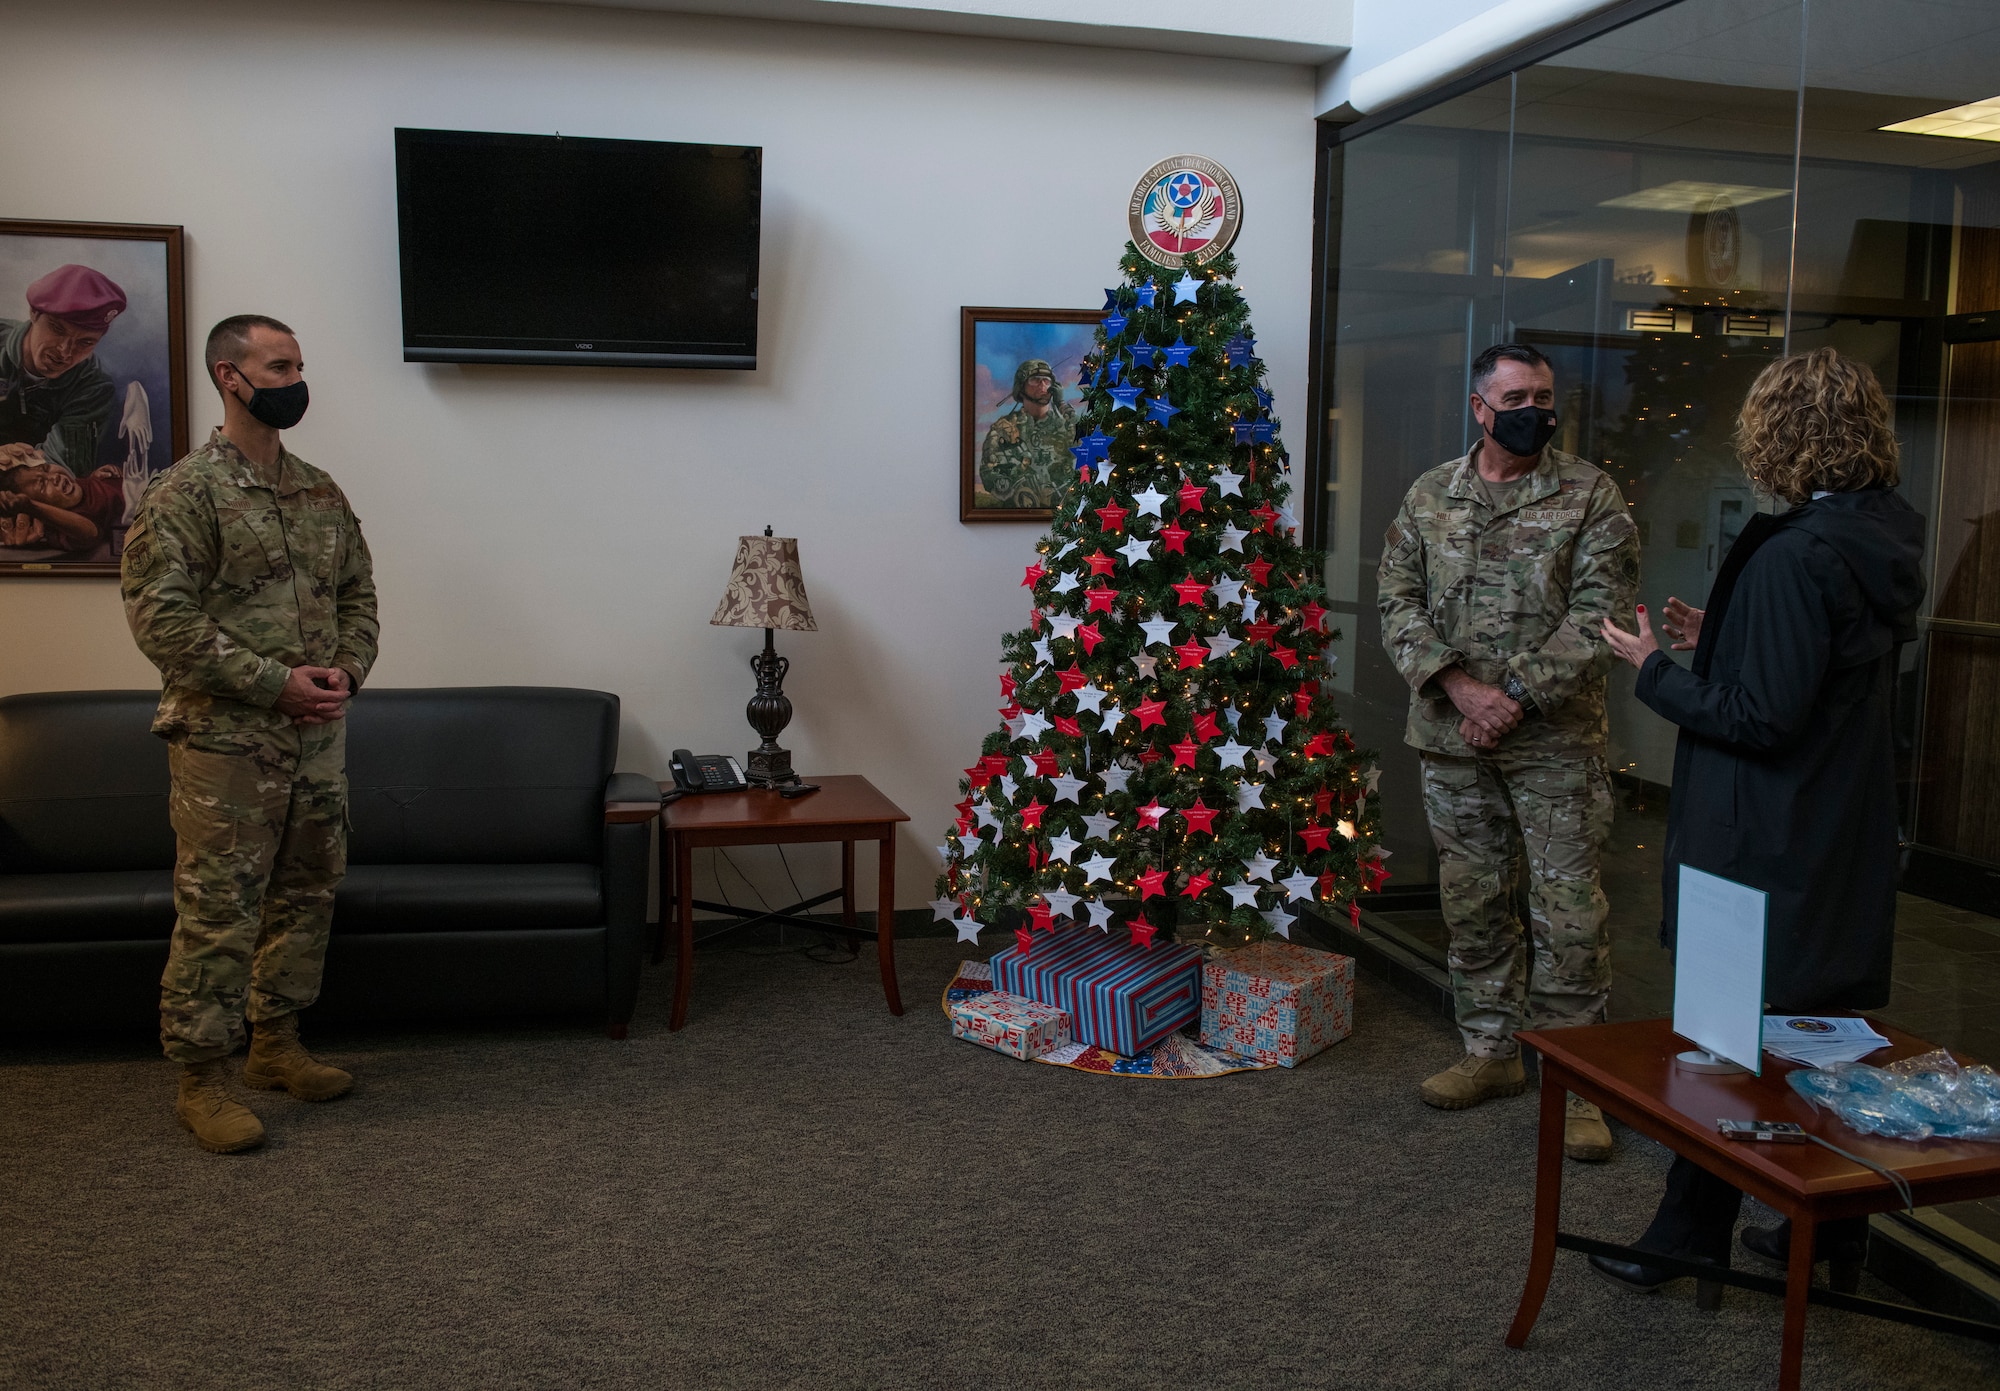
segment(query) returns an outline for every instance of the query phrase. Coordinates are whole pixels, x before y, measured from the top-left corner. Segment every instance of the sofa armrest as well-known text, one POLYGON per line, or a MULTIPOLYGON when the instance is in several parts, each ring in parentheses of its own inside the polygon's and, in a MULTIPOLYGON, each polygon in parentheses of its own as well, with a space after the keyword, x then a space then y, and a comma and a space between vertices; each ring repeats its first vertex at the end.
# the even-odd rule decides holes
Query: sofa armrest
MULTIPOLYGON (((605 826, 602 876, 606 930, 607 1028, 613 1037, 623 1037, 635 1006, 646 939, 646 910, 651 862, 651 818, 605 826)), ((607 807, 614 803, 633 804, 659 800, 658 783, 637 773, 614 773, 607 783, 604 798, 607 807)))
POLYGON ((641 774, 628 772, 615 772, 607 781, 603 798, 607 812, 616 807, 632 807, 650 804, 657 807, 661 795, 658 782, 641 774))

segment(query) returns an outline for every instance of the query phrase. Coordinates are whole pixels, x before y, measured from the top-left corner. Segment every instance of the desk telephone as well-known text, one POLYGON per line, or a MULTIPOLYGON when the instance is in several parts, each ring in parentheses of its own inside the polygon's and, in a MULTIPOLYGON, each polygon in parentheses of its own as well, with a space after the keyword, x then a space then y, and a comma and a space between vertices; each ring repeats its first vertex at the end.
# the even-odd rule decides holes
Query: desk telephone
POLYGON ((697 793, 744 790, 747 785, 742 769, 735 758, 722 755, 694 755, 685 749, 676 749, 671 753, 670 770, 677 788, 685 793, 697 793))

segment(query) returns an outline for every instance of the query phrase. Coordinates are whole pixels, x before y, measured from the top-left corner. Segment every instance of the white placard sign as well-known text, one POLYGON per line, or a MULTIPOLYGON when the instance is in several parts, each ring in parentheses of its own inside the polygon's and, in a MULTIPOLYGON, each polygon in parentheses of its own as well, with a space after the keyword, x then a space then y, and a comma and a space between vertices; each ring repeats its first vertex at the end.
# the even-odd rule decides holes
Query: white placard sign
POLYGON ((1754 1073, 1760 1073, 1764 1004, 1764 959, 1768 894, 1682 864, 1679 871, 1673 1032, 1716 1056, 1738 1064, 1754 1073))

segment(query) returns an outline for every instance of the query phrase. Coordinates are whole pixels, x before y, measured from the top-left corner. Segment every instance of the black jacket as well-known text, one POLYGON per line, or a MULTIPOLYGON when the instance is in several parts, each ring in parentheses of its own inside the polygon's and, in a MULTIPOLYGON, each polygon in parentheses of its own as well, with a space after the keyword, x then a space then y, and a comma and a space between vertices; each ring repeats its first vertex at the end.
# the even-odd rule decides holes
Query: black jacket
POLYGON ((1655 652, 1640 670, 1636 695, 1679 728, 1663 868, 1663 943, 1673 946, 1681 863, 1767 891, 1766 997, 1775 1010, 1880 1007, 1890 992, 1898 847, 1891 712, 1898 648, 1916 635, 1915 614, 1922 597, 1922 518, 1896 493, 1878 488, 1824 496, 1780 516, 1754 515, 1726 558, 1712 588, 1691 671, 1655 652))

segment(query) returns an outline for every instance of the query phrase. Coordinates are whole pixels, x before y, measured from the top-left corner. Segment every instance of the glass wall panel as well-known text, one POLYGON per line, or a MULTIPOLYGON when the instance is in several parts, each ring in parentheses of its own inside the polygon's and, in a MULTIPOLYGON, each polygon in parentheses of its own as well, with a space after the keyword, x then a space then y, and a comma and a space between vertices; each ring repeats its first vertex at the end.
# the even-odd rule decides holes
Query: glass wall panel
MULTIPOLYGON (((1895 403, 1905 496, 1930 519, 1930 597, 1897 691, 1901 817, 1910 859, 1902 901, 1892 1020, 1974 1052, 2000 1050, 2000 690, 2000 7, 1991 0, 1684 0, 1471 92, 1329 150, 1320 528, 1346 639, 1338 679, 1357 737, 1383 752, 1383 796, 1396 888, 1436 883, 1413 757, 1401 741, 1408 691, 1381 651, 1374 578, 1386 523, 1419 473, 1463 453, 1478 433, 1467 411, 1470 359, 1506 338, 1535 343, 1556 363, 1562 447, 1602 466, 1625 492, 1643 542, 1641 600, 1657 612, 1670 594, 1698 604, 1749 513, 1779 505, 1751 493, 1730 445, 1735 416, 1752 377, 1777 355, 1828 345, 1871 364, 1895 403)), ((1613 680, 1610 715, 1623 796, 1606 866, 1617 963, 1613 1015, 1662 1012, 1669 996, 1662 954, 1654 949, 1659 843, 1675 731, 1631 700, 1629 678, 1613 680)), ((1444 936, 1436 912, 1413 903, 1379 921, 1436 959, 1444 936)))
MULTIPOLYGON (((1700 606, 1730 542, 1756 504, 1730 445, 1733 409, 1757 371, 1781 352, 1793 209, 1792 191, 1802 8, 1800 0, 1691 0, 1566 51, 1518 75, 1508 248, 1505 335, 1544 350, 1556 366, 1562 446, 1607 470, 1623 492, 1639 528, 1642 550, 1641 601, 1657 613, 1671 594, 1700 606)), ((1630 680, 1614 679, 1609 692, 1613 767, 1657 787, 1670 783, 1676 730, 1633 699, 1630 680)), ((1625 894, 1620 913, 1651 914, 1654 894, 1625 894)), ((1636 824, 1625 838, 1635 848, 1650 837, 1636 824)))
POLYGON ((1402 743, 1408 690, 1383 653, 1375 601, 1381 537, 1410 485, 1421 472, 1464 451, 1473 432, 1464 386, 1470 358, 1492 341, 1499 324, 1511 81, 1504 81, 1332 149, 1329 183, 1338 204, 1327 219, 1330 304, 1322 454, 1323 542, 1329 553, 1328 589, 1343 637, 1335 679, 1357 742, 1381 752, 1386 835, 1398 886, 1435 882, 1430 838, 1416 797, 1416 756, 1402 743))

